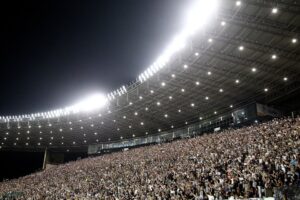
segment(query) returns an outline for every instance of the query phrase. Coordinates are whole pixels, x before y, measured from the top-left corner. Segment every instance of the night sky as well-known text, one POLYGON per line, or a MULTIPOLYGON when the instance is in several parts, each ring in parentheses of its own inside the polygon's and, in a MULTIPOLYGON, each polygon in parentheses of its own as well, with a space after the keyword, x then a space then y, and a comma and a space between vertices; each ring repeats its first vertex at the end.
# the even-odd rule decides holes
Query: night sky
POLYGON ((1 90, 0 103, 0 115, 21 114, 45 111, 71 105, 77 101, 83 96, 99 91, 105 93, 117 88, 132 81, 157 58, 176 33, 180 31, 184 24, 185 13, 191 1, 175 0, 96 0, 42 1, 7 1, 0 3, 0 22, 1 26, 0 39, 0 86, 1 90))

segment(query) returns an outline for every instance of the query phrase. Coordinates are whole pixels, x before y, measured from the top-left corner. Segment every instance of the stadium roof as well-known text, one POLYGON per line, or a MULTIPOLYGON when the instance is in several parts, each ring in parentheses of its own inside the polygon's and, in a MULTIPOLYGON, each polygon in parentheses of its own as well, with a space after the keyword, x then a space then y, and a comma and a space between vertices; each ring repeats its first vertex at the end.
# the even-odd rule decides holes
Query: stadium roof
POLYGON ((152 66, 141 75, 136 81, 123 88, 119 96, 117 91, 109 94, 109 102, 107 107, 94 111, 73 113, 56 117, 54 116, 46 118, 38 117, 28 120, 7 120, 3 116, 0 125, 0 146, 4 149, 42 149, 46 147, 53 148, 86 147, 90 144, 109 142, 155 134, 162 131, 184 126, 188 123, 195 122, 230 112, 234 109, 255 101, 261 101, 268 103, 299 89, 300 61, 299 51, 300 15, 300 4, 294 1, 249 0, 237 1, 226 0, 221 3, 217 12, 203 30, 197 32, 186 39, 184 46, 169 57, 167 62, 157 70, 152 66))

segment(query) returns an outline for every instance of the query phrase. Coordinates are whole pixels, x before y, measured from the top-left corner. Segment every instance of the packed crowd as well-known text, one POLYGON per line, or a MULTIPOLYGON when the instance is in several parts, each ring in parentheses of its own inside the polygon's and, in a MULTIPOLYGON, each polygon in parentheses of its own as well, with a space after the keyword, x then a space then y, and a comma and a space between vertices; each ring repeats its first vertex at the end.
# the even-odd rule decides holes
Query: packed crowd
POLYGON ((25 195, 19 199, 37 200, 42 199, 144 199, 152 200, 157 199, 211 199, 246 198, 268 196, 272 196, 274 189, 286 186, 299 185, 300 167, 299 156, 300 138, 300 117, 293 119, 288 118, 282 119, 275 119, 271 121, 235 130, 226 130, 220 133, 209 134, 189 139, 134 149, 124 152, 119 152, 68 163, 45 171, 6 182, 0 183, 0 196, 8 192, 21 192, 25 195))

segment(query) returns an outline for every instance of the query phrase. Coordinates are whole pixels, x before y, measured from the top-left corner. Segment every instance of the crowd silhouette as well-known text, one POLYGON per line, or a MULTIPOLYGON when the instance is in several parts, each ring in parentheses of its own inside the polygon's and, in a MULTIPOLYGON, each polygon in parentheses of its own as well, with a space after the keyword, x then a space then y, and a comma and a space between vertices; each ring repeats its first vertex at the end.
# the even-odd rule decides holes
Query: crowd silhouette
POLYGON ((205 134, 198 137, 133 149, 123 152, 119 152, 80 160, 61 165, 47 170, 20 178, 0 183, 0 196, 12 192, 19 192, 23 193, 17 199, 39 200, 44 199, 144 199, 152 200, 175 199, 238 199, 268 197, 272 197, 276 189, 286 186, 299 185, 300 167, 299 161, 300 133, 300 117, 293 119, 289 118, 277 119, 267 122, 238 129, 228 129, 219 133, 205 134))

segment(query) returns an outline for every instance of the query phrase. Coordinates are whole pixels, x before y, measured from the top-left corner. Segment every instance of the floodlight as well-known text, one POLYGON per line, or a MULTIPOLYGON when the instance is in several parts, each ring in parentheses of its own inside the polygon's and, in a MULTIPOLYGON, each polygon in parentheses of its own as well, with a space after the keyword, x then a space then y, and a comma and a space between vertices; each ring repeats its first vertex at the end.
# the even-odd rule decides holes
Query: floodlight
POLYGON ((148 73, 148 70, 144 72, 144 73, 146 77, 147 80, 150 76, 148 73))
POLYGON ((187 16, 187 24, 185 29, 187 34, 192 34, 204 26, 209 23, 210 19, 214 17, 214 15, 217 11, 219 2, 216 0, 196 0, 189 10, 187 16))
MULTIPOLYGON (((169 61, 173 55, 185 47, 188 40, 189 36, 196 32, 199 29, 205 25, 208 24, 210 19, 213 18, 218 9, 218 0, 197 0, 191 6, 188 10, 186 20, 186 24, 180 33, 178 33, 167 47, 154 63, 143 73, 138 77, 139 81, 142 82, 144 81, 155 73, 160 69, 164 67, 169 61)), ((199 56, 199 52, 194 55, 199 56)))
POLYGON ((277 14, 278 12, 278 8, 273 8, 272 11, 273 14, 277 14))
POLYGON ((127 91, 127 90, 125 86, 122 86, 123 89, 126 93, 127 91))
POLYGON ((93 95, 88 97, 82 101, 78 103, 71 107, 75 110, 82 111, 90 111, 98 109, 104 107, 107 103, 107 99, 104 95, 100 94, 95 94, 93 95))

